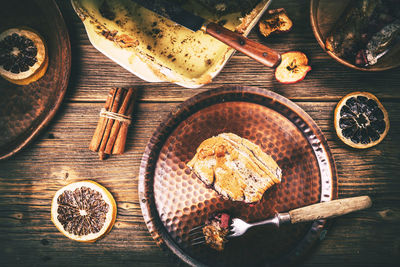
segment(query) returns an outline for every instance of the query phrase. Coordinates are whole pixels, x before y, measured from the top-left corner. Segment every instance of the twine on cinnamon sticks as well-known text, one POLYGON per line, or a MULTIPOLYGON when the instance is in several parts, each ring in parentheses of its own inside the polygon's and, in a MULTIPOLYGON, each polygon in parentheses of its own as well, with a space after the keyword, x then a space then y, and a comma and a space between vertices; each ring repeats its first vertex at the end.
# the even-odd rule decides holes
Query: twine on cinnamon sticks
POLYGON ((131 121, 131 116, 134 106, 137 91, 131 88, 127 89, 119 88, 112 88, 109 93, 104 107, 100 112, 100 117, 94 134, 88 149, 99 153, 100 159, 105 159, 106 155, 115 154, 121 154, 124 152, 128 128, 131 121))

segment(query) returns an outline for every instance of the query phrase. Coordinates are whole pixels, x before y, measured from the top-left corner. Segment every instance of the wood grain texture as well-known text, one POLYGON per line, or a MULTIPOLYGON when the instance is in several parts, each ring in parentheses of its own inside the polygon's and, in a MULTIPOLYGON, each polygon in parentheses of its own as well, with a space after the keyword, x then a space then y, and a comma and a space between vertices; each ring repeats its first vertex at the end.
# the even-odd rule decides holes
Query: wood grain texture
MULTIPOLYGON (((99 111, 103 103, 65 103, 64 107, 48 130, 31 146, 7 161, 0 162, 0 231, 2 239, 8 242, 0 242, 0 250, 11 266, 22 266, 37 263, 42 266, 60 264, 67 260, 75 265, 90 262, 97 266, 113 264, 118 267, 129 263, 141 266, 173 266, 180 261, 170 260, 171 255, 158 249, 148 233, 141 214, 137 190, 139 163, 146 144, 156 127, 169 112, 176 107, 177 103, 140 103, 137 109, 134 123, 128 135, 126 153, 120 156, 112 157, 103 162, 98 160, 97 154, 87 149, 88 144, 96 126, 99 111), (61 235, 50 221, 50 205, 52 196, 60 187, 68 183, 84 179, 92 179, 107 187, 114 196, 118 204, 118 214, 114 229, 103 239, 94 244, 84 244, 71 241, 61 235)), ((399 147, 399 141, 395 137, 400 135, 400 113, 395 113, 391 118, 393 127, 384 141, 378 146, 361 153, 344 145, 336 136, 331 124, 331 118, 335 103, 299 102, 300 106, 311 115, 324 132, 336 160, 339 176, 339 198, 361 195, 371 195, 374 205, 371 209, 337 218, 335 224, 325 238, 306 262, 306 266, 316 266, 326 263, 338 264, 345 260, 357 266, 372 266, 379 263, 390 265, 397 257, 396 245, 400 241, 394 233, 400 221, 400 210, 398 209, 400 180, 395 178, 400 171, 398 160, 398 152, 390 147, 399 147)), ((397 108, 397 103, 385 105, 390 110, 397 108)))
POLYGON ((333 201, 319 203, 299 208, 289 211, 290 219, 291 223, 296 223, 312 221, 322 219, 326 219, 344 215, 353 212, 371 207, 372 203, 370 197, 366 196, 360 196, 356 197, 340 199, 332 200, 333 201))
POLYGON ((400 172, 400 106, 400 68, 379 73, 365 73, 349 69, 335 62, 321 50, 312 33, 309 23, 309 2, 288 0, 272 2, 272 8, 284 7, 294 22, 294 29, 289 33, 261 40, 255 29, 250 37, 280 51, 302 50, 309 56, 312 70, 302 82, 292 85, 281 85, 274 80, 273 71, 238 53, 234 55, 222 71, 212 83, 199 89, 185 89, 172 84, 162 83, 149 84, 134 76, 104 56, 90 45, 79 18, 74 13, 68 1, 59 0, 58 3, 68 26, 72 49, 72 71, 66 98, 60 110, 48 128, 30 145, 12 158, 0 162, 0 255, 3 266, 174 266, 182 264, 173 255, 158 248, 148 232, 142 217, 138 196, 138 176, 140 160, 150 136, 165 116, 181 102, 197 93, 226 84, 256 86, 270 89, 293 100, 313 118, 324 133, 336 161, 339 179, 339 198, 366 195, 370 195, 374 204, 371 208, 334 219, 332 227, 320 237, 322 241, 306 259, 302 266, 397 266, 400 256, 400 207, 400 180, 397 176, 400 172), (54 193, 65 184, 84 179, 92 179, 107 187, 114 196, 118 204, 117 221, 112 231, 104 238, 93 244, 77 243, 62 236, 50 221, 50 204, 54 193), (349 148, 338 139, 333 127, 333 111, 338 100, 346 94, 357 90, 370 91, 378 96, 389 113, 391 127, 387 136, 378 146, 362 151, 349 148), (126 152, 122 155, 112 157, 102 162, 88 147, 98 120, 98 113, 103 106, 109 89, 115 87, 134 87, 139 89, 138 104, 134 113, 134 120, 127 137, 126 152))

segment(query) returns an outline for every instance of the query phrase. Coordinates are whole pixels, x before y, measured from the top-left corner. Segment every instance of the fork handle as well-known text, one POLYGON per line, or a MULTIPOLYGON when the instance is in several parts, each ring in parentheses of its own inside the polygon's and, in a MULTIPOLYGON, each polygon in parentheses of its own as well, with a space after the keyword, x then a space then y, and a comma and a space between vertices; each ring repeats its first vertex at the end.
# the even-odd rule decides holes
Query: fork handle
POLYGON ((335 200, 327 202, 324 202, 296 209, 289 211, 291 223, 295 223, 311 221, 322 219, 326 219, 335 217, 346 214, 351 212, 360 210, 365 209, 371 207, 372 202, 369 196, 358 196, 360 197, 355 197, 335 200))

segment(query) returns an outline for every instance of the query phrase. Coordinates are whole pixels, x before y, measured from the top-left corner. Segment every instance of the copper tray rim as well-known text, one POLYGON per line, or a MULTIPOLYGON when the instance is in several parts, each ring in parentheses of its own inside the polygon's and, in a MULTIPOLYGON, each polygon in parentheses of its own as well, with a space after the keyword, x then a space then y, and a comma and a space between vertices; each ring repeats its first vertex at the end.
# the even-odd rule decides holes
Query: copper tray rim
MULTIPOLYGON (((191 109, 197 104, 208 100, 213 97, 229 94, 237 94, 237 99, 226 102, 239 101, 254 103, 256 102, 241 100, 241 96, 248 94, 255 94, 262 97, 271 99, 284 105, 289 108, 301 117, 313 130, 325 152, 328 159, 332 177, 330 181, 331 189, 329 200, 338 199, 338 194, 337 171, 335 162, 326 140, 321 130, 312 118, 301 108, 289 99, 270 90, 256 87, 235 85, 229 86, 226 85, 197 94, 180 104, 172 111, 167 116, 159 125, 152 135, 145 149, 140 165, 138 189, 139 193, 139 200, 145 224, 156 244, 164 250, 167 248, 186 263, 192 266, 208 266, 187 254, 176 242, 170 235, 162 223, 155 205, 155 201, 153 191, 153 184, 155 165, 162 147, 165 141, 172 132, 183 120, 174 120, 179 116, 184 116, 185 120, 192 114, 191 109), (166 136, 164 141, 163 136, 166 136)), ((285 266, 294 264, 307 255, 315 244, 322 239, 322 230, 328 225, 326 219, 313 222, 307 233, 299 243, 284 257, 272 263, 273 266, 285 266)), ((310 144, 315 154, 317 148, 310 144)), ((219 103, 211 102, 206 106, 210 106, 219 103)), ((322 191, 320 202, 323 197, 322 191)))
POLYGON ((51 109, 45 117, 33 131, 21 142, 14 140, 13 142, 18 144, 8 152, 1 154, 0 152, 0 161, 8 158, 14 155, 31 143, 48 125, 54 117, 60 107, 66 93, 70 76, 71 70, 71 45, 68 30, 63 16, 55 0, 50 0, 52 6, 55 12, 53 15, 59 19, 59 23, 63 32, 59 34, 65 37, 65 43, 67 44, 65 56, 64 60, 64 64, 66 67, 66 75, 62 76, 61 88, 59 96, 51 109))
POLYGON ((310 21, 312 30, 315 37, 317 41, 323 50, 332 58, 336 61, 350 68, 361 71, 374 72, 376 72, 388 70, 396 68, 400 66, 400 62, 399 60, 397 64, 390 65, 392 66, 382 67, 377 66, 379 67, 374 66, 370 67, 360 67, 353 64, 337 56, 337 55, 330 51, 326 50, 325 46, 325 42, 322 37, 318 24, 317 15, 318 6, 320 2, 320 0, 311 0, 310 3, 310 21))

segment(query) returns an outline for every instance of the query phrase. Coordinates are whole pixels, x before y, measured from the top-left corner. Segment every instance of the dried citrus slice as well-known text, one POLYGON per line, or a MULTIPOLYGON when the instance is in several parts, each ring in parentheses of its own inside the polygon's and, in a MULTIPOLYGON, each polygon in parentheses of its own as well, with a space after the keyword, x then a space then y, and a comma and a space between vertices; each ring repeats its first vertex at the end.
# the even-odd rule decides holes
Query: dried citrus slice
POLYGON ((339 138, 346 144, 352 147, 362 149, 374 146, 381 142, 387 134, 389 127, 389 120, 387 112, 381 103, 373 94, 366 92, 354 92, 347 95, 341 99, 336 108, 334 114, 334 120, 336 132, 339 138))
POLYGON ((0 34, 0 75, 4 78, 13 83, 21 85, 25 85, 35 81, 42 77, 46 72, 48 65, 47 49, 44 40, 38 33, 31 29, 25 28, 12 28, 5 31, 0 34))
POLYGON ((89 180, 69 184, 57 191, 52 200, 51 219, 60 232, 71 239, 82 242, 94 242, 109 232, 114 224, 116 218, 117 208, 115 201, 110 192, 105 188, 99 184, 89 180))

